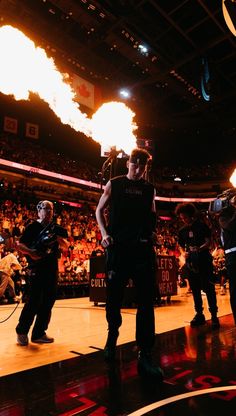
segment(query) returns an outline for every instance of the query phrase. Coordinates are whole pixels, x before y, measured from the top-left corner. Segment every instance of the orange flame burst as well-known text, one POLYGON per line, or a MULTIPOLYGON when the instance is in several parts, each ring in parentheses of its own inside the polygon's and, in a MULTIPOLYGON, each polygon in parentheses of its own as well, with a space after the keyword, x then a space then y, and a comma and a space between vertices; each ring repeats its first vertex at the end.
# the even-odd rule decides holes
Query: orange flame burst
POLYGON ((48 103, 49 106, 59 118, 63 124, 67 124, 77 131, 81 132, 103 145, 112 147, 115 146, 117 150, 122 150, 128 154, 136 144, 136 138, 133 132, 137 127, 133 120, 134 114, 124 103, 114 102, 103 104, 92 117, 90 120, 85 113, 80 112, 78 103, 75 102, 75 93, 69 84, 66 83, 66 75, 59 72, 52 58, 48 58, 44 49, 35 46, 34 42, 26 36, 19 30, 11 26, 6 25, 0 28, 0 53, 3 59, 0 68, 0 91, 5 94, 13 94, 16 100, 24 99, 28 101, 30 91, 38 94, 41 99, 48 103))
POLYGON ((233 187, 236 187, 236 168, 230 178, 230 182, 232 183, 233 187))
POLYGON ((130 154, 131 150, 136 146, 136 139, 133 132, 137 127, 133 120, 134 114, 124 103, 118 102, 110 102, 102 105, 92 117, 91 122, 91 127, 94 140, 100 142, 106 149, 110 146, 112 141, 115 146, 117 150, 124 150, 126 154, 130 154))

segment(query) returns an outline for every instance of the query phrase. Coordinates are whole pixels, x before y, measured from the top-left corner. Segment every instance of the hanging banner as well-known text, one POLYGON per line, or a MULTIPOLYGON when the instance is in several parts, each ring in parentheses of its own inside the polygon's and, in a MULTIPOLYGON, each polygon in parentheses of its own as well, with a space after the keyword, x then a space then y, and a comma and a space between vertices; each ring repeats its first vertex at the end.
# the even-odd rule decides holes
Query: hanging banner
POLYGON ((75 74, 73 74, 72 77, 72 87, 73 89, 76 93, 76 101, 81 104, 86 106, 89 108, 94 109, 95 107, 95 89, 94 85, 82 78, 75 74))
POLYGON ((39 125, 35 124, 34 124, 27 122, 26 125, 26 131, 25 136, 30 138, 37 139, 39 138, 39 125))
POLYGON ((5 132, 14 133, 12 134, 17 134, 18 128, 18 120, 7 116, 4 117, 4 122, 3 129, 5 132))

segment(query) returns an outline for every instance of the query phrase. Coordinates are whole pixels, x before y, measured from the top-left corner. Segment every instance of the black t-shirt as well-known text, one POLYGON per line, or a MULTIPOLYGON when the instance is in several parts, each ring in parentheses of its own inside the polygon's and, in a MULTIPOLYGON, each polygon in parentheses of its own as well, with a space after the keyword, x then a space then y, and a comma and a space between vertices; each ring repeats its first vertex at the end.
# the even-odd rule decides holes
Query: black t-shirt
MULTIPOLYGON (((189 246, 195 246, 199 248, 202 245, 206 242, 206 238, 209 239, 211 238, 211 231, 209 227, 205 223, 198 219, 197 219, 190 225, 186 225, 181 228, 179 232, 179 244, 183 249, 188 250, 189 246)), ((201 263, 212 261, 212 257, 208 249, 205 249, 198 252, 198 261, 201 263)))
POLYGON ((203 222, 197 219, 190 225, 186 225, 181 228, 179 232, 179 243, 182 248, 185 249, 185 246, 195 246, 199 247, 206 242, 206 238, 211 238, 211 232, 209 227, 203 222))
POLYGON ((127 243, 132 242, 137 242, 141 239, 147 239, 151 237, 152 231, 152 207, 154 195, 154 189, 153 185, 143 179, 137 180, 130 180, 125 176, 121 176, 111 179, 111 198, 109 210, 109 232, 114 239, 115 242, 127 243))
MULTIPOLYGON (((43 269, 47 271, 57 271, 58 267, 58 257, 59 249, 58 242, 54 241, 50 246, 49 254, 46 246, 45 249, 39 250, 43 255, 42 259, 37 260, 33 260, 30 256, 26 256, 29 263, 29 268, 38 268, 43 269)), ((39 222, 38 221, 34 221, 27 226, 24 231, 19 241, 24 244, 30 248, 38 248, 38 243, 41 238, 46 227, 39 222)), ((55 234, 60 237, 67 238, 67 231, 62 227, 56 224, 52 224, 52 229, 55 234)))

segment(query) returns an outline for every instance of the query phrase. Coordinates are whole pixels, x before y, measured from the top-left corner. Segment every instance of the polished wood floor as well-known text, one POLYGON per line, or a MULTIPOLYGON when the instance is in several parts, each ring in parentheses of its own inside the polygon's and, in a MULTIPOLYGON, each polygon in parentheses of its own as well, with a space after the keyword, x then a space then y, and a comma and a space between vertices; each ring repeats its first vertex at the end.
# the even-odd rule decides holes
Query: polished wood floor
MULTIPOLYGON (((183 288, 177 296, 173 296, 170 303, 155 308, 156 322, 156 345, 153 353, 154 361, 161 364, 165 374, 163 384, 140 377, 137 372, 137 353, 134 340, 136 308, 122 309, 123 322, 118 340, 117 361, 109 365, 104 362, 102 349, 105 343, 107 332, 104 305, 96 306, 86 298, 59 300, 55 304, 48 334, 55 337, 55 343, 46 345, 29 344, 26 348, 16 345, 15 328, 22 307, 21 303, 12 315, 7 319, 14 309, 14 305, 0 306, 1 336, 0 351, 1 355, 0 374, 0 416, 126 416, 140 416, 147 413, 160 416, 172 416, 178 413, 182 416, 207 416, 213 414, 217 416, 235 416, 236 402, 236 328, 233 322, 229 304, 229 294, 221 296, 217 287, 217 295, 221 328, 213 331, 209 321, 200 328, 191 328, 189 323, 194 314, 192 296, 183 288)), ((203 296, 206 318, 210 319, 205 296, 203 296)))
MULTIPOLYGON (((26 347, 21 347, 16 344, 16 338, 15 329, 23 305, 21 303, 11 317, 6 321, 0 324, 1 335, 0 352, 0 356, 5 358, 1 360, 0 369, 0 376, 6 375, 71 358, 81 354, 89 354, 104 347, 107 334, 107 326, 105 316, 105 309, 103 303, 96 306, 86 298, 72 298, 74 299, 57 300, 53 309, 53 313, 48 331, 48 335, 55 337, 55 343, 48 345, 40 345, 31 343, 26 347)), ((186 293, 186 288, 181 288, 177 296, 172 296, 170 305, 163 303, 163 305, 155 308, 156 326, 156 333, 158 334, 186 326, 188 326, 190 321, 194 315, 192 295, 186 293)), ((135 309, 122 309, 122 316, 123 321, 118 340, 118 346, 135 340, 135 309)), ((231 313, 228 291, 226 295, 222 296, 219 293, 219 287, 217 287, 217 296, 218 300, 219 316, 227 315, 231 313)), ((0 321, 3 321, 14 311, 15 305, 0 306, 0 321)), ((205 296, 203 296, 204 305, 204 312, 207 320, 210 317, 205 296)))

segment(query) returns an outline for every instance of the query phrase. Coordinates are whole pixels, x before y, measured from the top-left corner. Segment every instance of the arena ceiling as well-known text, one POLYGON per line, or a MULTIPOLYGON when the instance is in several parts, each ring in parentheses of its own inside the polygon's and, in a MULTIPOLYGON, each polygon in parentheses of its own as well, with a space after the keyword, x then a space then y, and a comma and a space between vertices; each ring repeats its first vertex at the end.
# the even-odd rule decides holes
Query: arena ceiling
POLYGON ((0 5, 1 24, 11 23, 25 31, 59 63, 64 62, 76 73, 101 87, 105 100, 120 100, 118 93, 119 88, 129 88, 132 97, 126 103, 136 112, 136 120, 142 133, 157 141, 160 136, 171 137, 174 133, 178 139, 185 136, 189 138, 191 134, 205 139, 213 134, 220 141, 226 137, 235 141, 236 132, 235 113, 236 81, 236 38, 225 23, 221 0, 106 0, 100 1, 90 0, 1 0, 0 5))

